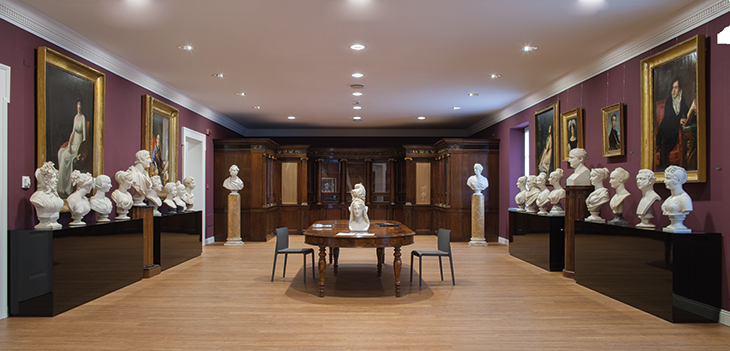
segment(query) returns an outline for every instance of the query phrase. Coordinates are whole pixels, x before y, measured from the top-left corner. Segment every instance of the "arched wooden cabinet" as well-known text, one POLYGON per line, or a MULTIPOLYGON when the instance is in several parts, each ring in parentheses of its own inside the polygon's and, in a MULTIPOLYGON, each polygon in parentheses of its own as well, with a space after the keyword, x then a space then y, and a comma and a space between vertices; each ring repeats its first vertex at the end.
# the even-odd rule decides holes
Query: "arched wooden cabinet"
POLYGON ((499 140, 461 139, 443 139, 433 145, 405 145, 395 148, 365 147, 361 148, 311 147, 304 145, 280 145, 269 139, 214 140, 215 168, 215 241, 225 241, 227 233, 227 191, 222 185, 231 164, 237 164, 241 170, 238 176, 246 183, 241 193, 241 236, 244 241, 264 241, 272 237, 276 227, 287 226, 292 234, 300 233, 316 220, 349 218, 348 208, 351 198, 350 192, 357 182, 365 185, 370 218, 400 221, 420 234, 433 234, 439 227, 452 230, 452 241, 469 241, 471 234, 471 190, 466 184, 466 179, 473 174, 473 163, 481 163, 484 168, 483 175, 489 179, 489 188, 485 190, 485 233, 488 241, 498 241, 499 155, 499 140))

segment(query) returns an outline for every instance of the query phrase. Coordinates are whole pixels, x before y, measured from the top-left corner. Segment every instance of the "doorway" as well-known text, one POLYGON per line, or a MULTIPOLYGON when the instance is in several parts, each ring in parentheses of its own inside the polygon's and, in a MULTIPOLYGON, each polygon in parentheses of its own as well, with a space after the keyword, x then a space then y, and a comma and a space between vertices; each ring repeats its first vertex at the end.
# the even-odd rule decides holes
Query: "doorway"
MULTIPOLYGON (((206 135, 197 131, 183 127, 182 133, 183 137, 183 155, 182 159, 183 163, 183 173, 181 179, 191 176, 195 179, 196 186, 193 190, 193 194, 195 199, 193 209, 202 211, 203 238, 202 243, 203 246, 208 243, 206 220, 206 173, 206 135)), ((212 243, 214 239, 212 236, 209 241, 212 243)))
POLYGON ((7 193, 8 175, 7 177, 8 167, 7 163, 8 147, 7 143, 8 137, 8 105, 10 101, 10 67, 0 64, 0 170, 0 319, 8 318, 8 255, 7 219, 8 201, 7 193))

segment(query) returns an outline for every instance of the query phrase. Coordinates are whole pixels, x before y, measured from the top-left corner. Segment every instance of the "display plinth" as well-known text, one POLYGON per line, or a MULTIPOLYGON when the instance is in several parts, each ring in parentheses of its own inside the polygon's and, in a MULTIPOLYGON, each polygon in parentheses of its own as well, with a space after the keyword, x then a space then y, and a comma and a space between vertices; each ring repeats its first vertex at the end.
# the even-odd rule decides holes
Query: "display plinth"
POLYGON ((575 221, 584 219, 589 215, 585 201, 586 199, 595 188, 592 186, 565 186, 566 193, 565 202, 566 203, 565 216, 565 260, 563 272, 563 276, 567 278, 574 278, 575 272, 575 266, 574 262, 575 256, 575 246, 574 242, 575 234, 575 221))
POLYGON ((160 273, 161 269, 159 265, 154 263, 154 218, 153 214, 154 208, 151 206, 133 206, 130 211, 130 214, 133 219, 143 219, 143 277, 148 278, 154 277, 160 273))
POLYGON ((158 217, 154 217, 154 263, 160 266, 162 271, 201 255, 202 249, 202 236, 203 232, 202 221, 202 211, 192 211, 194 212, 170 213, 158 217))
POLYGON ((228 236, 225 246, 239 246, 244 244, 241 238, 241 226, 240 195, 237 193, 232 193, 228 195, 228 225, 227 232, 228 236))
POLYGON ((520 212, 515 209, 509 209, 509 249, 510 255, 549 271, 558 272, 563 271, 565 255, 565 243, 564 228, 565 220, 563 216, 545 216, 520 212))
POLYGON ((472 222, 471 231, 472 235, 469 244, 471 246, 488 246, 485 236, 484 229, 484 195, 480 193, 476 193, 472 195, 472 213, 471 224, 472 222))

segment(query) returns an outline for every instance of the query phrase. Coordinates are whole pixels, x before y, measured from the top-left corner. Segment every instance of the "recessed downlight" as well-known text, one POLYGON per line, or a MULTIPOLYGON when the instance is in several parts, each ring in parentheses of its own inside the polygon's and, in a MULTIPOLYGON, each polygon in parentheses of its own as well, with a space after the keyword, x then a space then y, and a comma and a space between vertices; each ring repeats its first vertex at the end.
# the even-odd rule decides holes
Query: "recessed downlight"
POLYGON ((235 93, 235 95, 243 97, 244 95, 245 97, 245 93, 243 92, 239 92, 235 93))
POLYGON ((355 44, 350 46, 350 49, 358 51, 361 50, 365 49, 365 46, 361 44, 355 44))
POLYGON ((353 92, 352 95, 355 96, 361 96, 364 94, 361 92, 353 92))
POLYGON ((351 76, 355 78, 360 78, 364 76, 364 74, 360 73, 353 73, 351 76))
POLYGON ((288 116, 287 118, 290 120, 294 120, 297 118, 294 116, 288 116))
POLYGON ((522 51, 527 52, 533 51, 538 49, 538 47, 529 45, 526 45, 522 47, 522 51))
POLYGON ((459 106, 455 106, 451 109, 455 110, 459 110, 462 108, 459 106))
POLYGON ((186 51, 191 51, 193 50, 193 46, 189 45, 180 45, 179 44, 178 49, 186 51))
POLYGON ((220 78, 224 78, 225 75, 222 73, 215 73, 217 74, 212 74, 213 77, 220 78))
POLYGON ((427 118, 424 116, 420 116, 416 118, 419 120, 424 120, 427 118))
POLYGON ((251 108, 258 110, 262 109, 261 108, 261 106, 254 106, 251 108))
POLYGON ((468 96, 473 97, 480 95, 477 93, 469 93, 468 96))
POLYGON ((354 116, 356 117, 353 117, 353 121, 362 121, 362 118, 358 116, 354 116))
POLYGON ((503 76, 500 74, 492 74, 491 73, 490 78, 495 79, 501 78, 503 76))
POLYGON ((358 110, 362 109, 362 106, 358 105, 356 105, 352 107, 354 108, 352 109, 358 110))

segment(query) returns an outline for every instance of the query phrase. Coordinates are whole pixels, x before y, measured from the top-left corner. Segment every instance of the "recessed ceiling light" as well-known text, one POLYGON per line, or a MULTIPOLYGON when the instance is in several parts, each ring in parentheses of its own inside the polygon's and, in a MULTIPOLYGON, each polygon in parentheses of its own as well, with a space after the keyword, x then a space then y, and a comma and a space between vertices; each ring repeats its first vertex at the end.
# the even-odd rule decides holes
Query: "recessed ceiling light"
POLYGON ((288 120, 293 120, 297 118, 294 116, 290 116, 286 118, 290 119, 288 120))
POLYGON ((353 73, 351 76, 355 78, 360 78, 364 76, 364 74, 360 73, 353 73))
POLYGON ((178 49, 186 51, 191 51, 193 50, 193 46, 189 45, 180 45, 179 44, 178 49))
POLYGON ((239 92, 235 93, 237 96, 241 96, 241 97, 245 96, 245 93, 243 92, 239 92))
POLYGON ((468 96, 473 97, 478 96, 478 93, 469 93, 468 96))
POLYGON ((352 84, 349 86, 353 89, 363 89, 364 87, 364 85, 362 84, 352 84))
POLYGON ((261 106, 253 106, 253 110, 254 109, 260 110, 261 108, 261 106))
POLYGON ((218 73, 216 74, 212 74, 213 77, 222 78, 224 78, 225 75, 222 73, 218 73))
POLYGON ((354 108, 352 109, 358 110, 362 109, 362 106, 357 105, 352 107, 354 108))
POLYGON ((361 92, 353 92, 352 95, 355 96, 361 96, 364 94, 361 92))
POLYGON ((353 117, 353 121, 362 121, 362 118, 358 116, 354 116, 356 117, 353 117))
POLYGON ((365 46, 361 44, 353 44, 355 45, 351 45, 350 48, 357 51, 365 49, 365 46))
POLYGON ((423 116, 420 116, 416 118, 419 120, 424 120, 427 118, 423 116))
POLYGON ((503 76, 500 74, 492 74, 491 73, 490 78, 495 79, 500 78, 503 76))
POLYGON ((534 46, 526 45, 522 47, 522 51, 527 52, 533 51, 538 49, 538 47, 534 46))
POLYGON ((454 106, 453 109, 455 110, 459 110, 462 108, 458 106, 454 106))

